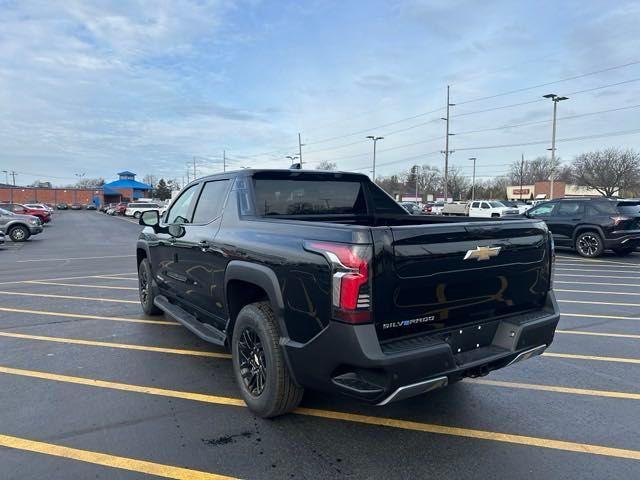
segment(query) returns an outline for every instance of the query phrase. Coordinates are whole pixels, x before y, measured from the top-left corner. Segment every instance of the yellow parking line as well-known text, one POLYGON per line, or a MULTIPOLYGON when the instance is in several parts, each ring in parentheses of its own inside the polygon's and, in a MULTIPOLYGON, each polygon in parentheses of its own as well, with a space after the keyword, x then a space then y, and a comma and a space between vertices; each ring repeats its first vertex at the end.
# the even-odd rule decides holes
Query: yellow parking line
POLYGON ((640 400, 640 393, 631 393, 614 391, 596 390, 576 388, 536 384, 531 384, 515 382, 510 382, 482 379, 467 379, 464 383, 477 384, 509 388, 542 391, 580 395, 602 397, 623 399, 640 400))
POLYGON ((576 303, 581 304, 598 305, 621 306, 640 307, 640 303, 628 303, 606 302, 593 301, 579 300, 575 300, 559 299, 558 302, 563 303, 576 303))
POLYGON ((21 260, 17 260, 16 263, 40 262, 51 261, 58 261, 81 260, 100 259, 123 258, 134 257, 137 255, 113 255, 111 256, 103 256, 81 257, 57 258, 47 258, 35 259, 21 260))
POLYGON ((64 295, 48 294, 43 294, 39 293, 37 294, 25 292, 0 291, 1 296, 2 295, 27 296, 32 297, 47 298, 66 299, 77 300, 96 301, 105 302, 120 303, 135 304, 139 304, 139 301, 133 300, 111 299, 91 297, 85 297, 64 295))
MULTIPOLYGON (((583 272, 606 273, 639 273, 640 275, 640 270, 639 272, 635 272, 622 270, 608 270, 590 269, 568 268, 556 267, 555 271, 570 271, 583 272)), ((633 277, 636 278, 638 277, 633 277)))
POLYGON ((558 289, 554 288, 554 291, 558 292, 577 293, 599 294, 616 295, 630 295, 637 296, 640 294, 636 292, 621 292, 605 291, 585 290, 563 289, 558 289))
POLYGON ((568 313, 562 312, 561 315, 563 317, 576 317, 585 318, 604 319, 625 320, 629 320, 636 321, 640 320, 640 317, 632 317, 620 316, 608 315, 588 314, 568 313))
POLYGON ((595 336, 610 337, 617 338, 640 339, 640 335, 632 334, 618 334, 614 333, 594 332, 587 331, 565 330, 556 330, 555 333, 567 334, 580 335, 595 336))
MULTIPOLYGON (((19 284, 26 283, 34 281, 49 281, 68 280, 77 279, 100 278, 105 278, 117 280, 132 280, 129 278, 122 278, 100 275, 86 275, 84 276, 61 277, 53 278, 42 279, 30 280, 22 280, 6 281, 0 282, 0 285, 11 284, 19 284)), ((113 274, 116 275, 137 275, 137 273, 124 273, 122 274, 113 274)))
POLYGON ((172 321, 140 319, 121 317, 102 316, 94 315, 59 312, 46 311, 26 309, 21 309, 4 307, 0 307, 0 311, 15 313, 21 313, 33 315, 51 316, 73 318, 97 320, 102 320, 123 322, 151 324, 180 326, 180 324, 172 321))
POLYGON ((571 277, 590 278, 597 278, 620 279, 631 279, 636 280, 640 279, 640 277, 624 276, 615 275, 611 276, 607 275, 593 275, 591 274, 587 275, 575 274, 555 273, 554 277, 555 276, 571 277))
MULTIPOLYGON (((361 424, 458 437, 478 439, 564 451, 636 460, 640 460, 640 451, 609 447, 597 445, 481 430, 455 427, 389 418, 348 413, 344 412, 301 407, 295 410, 294 414, 361 424)), ((246 407, 245 403, 239 398, 217 396, 114 382, 35 371, 0 366, 0 373, 108 389, 131 392, 196 401, 212 404, 241 407, 246 407)))
POLYGON ((601 282, 597 282, 567 281, 555 280, 554 278, 554 284, 563 284, 586 285, 592 285, 615 286, 636 287, 640 287, 640 284, 619 283, 601 282))
POLYGON ((65 286, 72 287, 93 288, 104 289, 125 290, 138 291, 138 288, 134 287, 109 286, 105 285, 94 285, 78 284, 60 283, 56 282, 34 281, 26 281, 23 283, 32 284, 44 285, 65 286))
POLYGON ((166 478, 180 480, 229 480, 235 478, 222 475, 136 459, 92 451, 79 449, 12 436, 0 434, 0 446, 13 449, 69 459, 118 469, 136 472, 166 478))
POLYGON ((0 337, 4 337, 31 340, 80 345, 114 348, 154 352, 183 355, 217 358, 230 359, 230 354, 197 350, 191 350, 150 346, 107 342, 78 339, 44 336, 6 332, 0 331, 0 337))
POLYGON ((623 363, 640 364, 640 359, 625 358, 617 357, 589 356, 591 355, 566 354, 545 352, 542 356, 560 358, 577 359, 584 360, 603 361, 608 362, 623 363))

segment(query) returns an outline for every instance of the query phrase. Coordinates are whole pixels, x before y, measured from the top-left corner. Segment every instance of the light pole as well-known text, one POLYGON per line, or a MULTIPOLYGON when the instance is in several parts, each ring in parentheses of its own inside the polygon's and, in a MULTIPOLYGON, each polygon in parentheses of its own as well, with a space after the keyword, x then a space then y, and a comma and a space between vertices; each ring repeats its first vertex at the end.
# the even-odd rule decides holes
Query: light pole
POLYGON ((373 141, 373 160, 372 179, 375 184, 375 176, 376 154, 376 145, 378 140, 381 140, 385 138, 381 136, 376 136, 370 135, 365 138, 370 139, 373 141))
POLYGON ((553 195, 555 160, 555 152, 557 115, 557 106, 558 102, 569 99, 565 96, 559 96, 555 94, 547 94, 542 97, 552 99, 553 105, 553 111, 552 134, 551 159, 550 187, 550 199, 553 199, 553 195))
POLYGON ((9 185, 9 181, 8 178, 9 174, 8 170, 3 170, 3 171, 5 174, 5 182, 8 186, 9 185))
POLYGON ((476 157, 472 157, 468 159, 472 161, 473 161, 473 166, 472 185, 472 201, 476 200, 475 199, 475 182, 476 162, 476 157))

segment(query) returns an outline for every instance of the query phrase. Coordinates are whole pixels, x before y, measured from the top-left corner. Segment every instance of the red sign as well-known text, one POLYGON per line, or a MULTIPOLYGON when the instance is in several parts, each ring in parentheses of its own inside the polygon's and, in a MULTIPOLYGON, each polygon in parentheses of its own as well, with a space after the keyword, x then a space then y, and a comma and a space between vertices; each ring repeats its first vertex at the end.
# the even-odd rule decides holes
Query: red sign
POLYGON ((530 190, 527 188, 525 189, 514 189, 513 192, 514 195, 519 194, 529 194, 530 190))

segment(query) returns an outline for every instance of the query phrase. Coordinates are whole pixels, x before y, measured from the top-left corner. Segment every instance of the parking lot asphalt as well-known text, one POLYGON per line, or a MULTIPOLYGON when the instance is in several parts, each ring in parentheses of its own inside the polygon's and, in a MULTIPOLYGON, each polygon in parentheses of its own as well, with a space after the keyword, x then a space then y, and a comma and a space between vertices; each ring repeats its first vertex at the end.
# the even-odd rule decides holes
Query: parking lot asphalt
POLYGON ((640 253, 624 258, 608 255, 596 260, 585 260, 568 251, 559 251, 554 285, 563 316, 554 342, 546 354, 475 380, 467 380, 431 394, 382 407, 366 406, 345 398, 307 391, 299 411, 270 421, 253 417, 239 398, 227 352, 203 342, 181 326, 164 317, 145 317, 137 301, 135 240, 141 228, 133 220, 84 211, 57 212, 45 232, 24 243, 0 246, 0 479, 135 479, 160 477, 186 479, 245 478, 355 478, 546 478, 639 478, 640 465, 640 253))

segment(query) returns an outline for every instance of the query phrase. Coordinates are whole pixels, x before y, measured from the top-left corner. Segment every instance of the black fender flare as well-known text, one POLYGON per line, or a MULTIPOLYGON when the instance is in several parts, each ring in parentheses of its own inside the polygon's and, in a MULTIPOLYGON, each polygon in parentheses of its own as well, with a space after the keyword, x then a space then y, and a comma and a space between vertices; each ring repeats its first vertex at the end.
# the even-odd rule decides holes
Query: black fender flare
POLYGON ((228 302, 228 283, 233 280, 238 280, 253 284, 259 287, 265 291, 273 309, 280 328, 281 339, 284 338, 288 339, 288 334, 284 320, 284 310, 285 308, 282 294, 276 274, 271 268, 263 265, 239 260, 232 260, 227 266, 225 271, 224 288, 224 297, 228 302))
POLYGON ((605 235, 601 227, 597 225, 586 224, 584 225, 580 225, 575 228, 573 234, 572 243, 575 245, 576 240, 579 234, 586 231, 597 231, 604 243, 605 239, 605 235))

